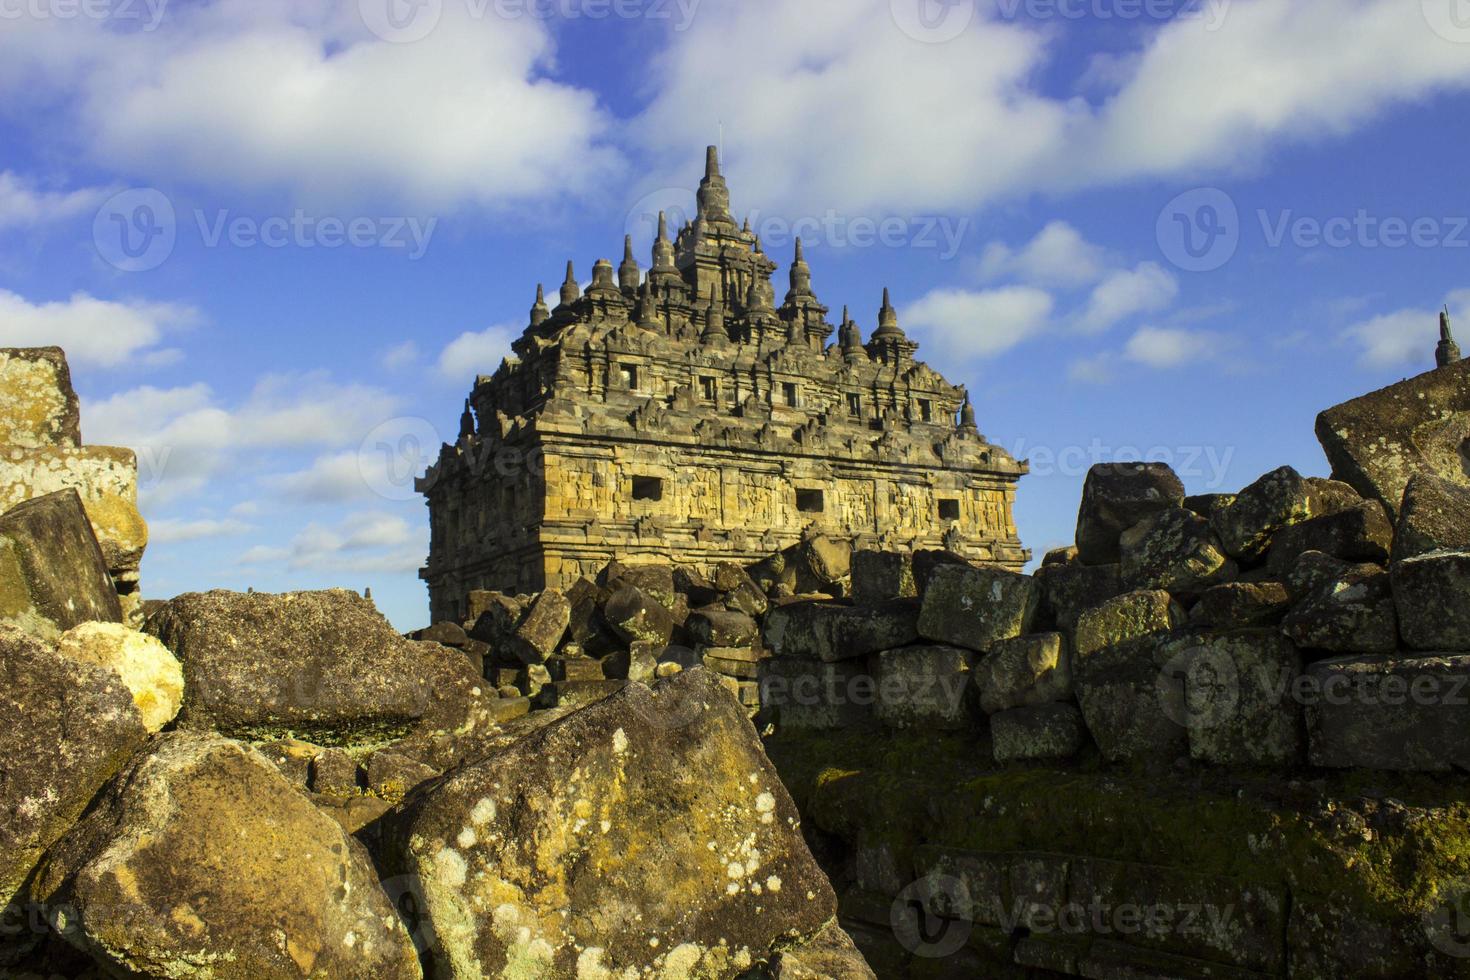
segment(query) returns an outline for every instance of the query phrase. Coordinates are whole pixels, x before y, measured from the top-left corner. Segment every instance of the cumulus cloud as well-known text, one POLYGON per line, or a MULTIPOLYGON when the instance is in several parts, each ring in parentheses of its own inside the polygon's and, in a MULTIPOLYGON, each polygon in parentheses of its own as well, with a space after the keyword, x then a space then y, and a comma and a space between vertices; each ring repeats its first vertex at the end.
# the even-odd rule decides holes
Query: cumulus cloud
POLYGON ((1145 326, 1134 333, 1124 347, 1123 356, 1132 362, 1159 369, 1174 368, 1210 357, 1220 349, 1223 339, 1214 332, 1149 326, 1145 326))
POLYGON ((166 363, 178 358, 178 350, 158 347, 168 332, 186 328, 197 322, 199 316, 192 308, 176 304, 135 301, 105 301, 80 292, 63 301, 34 303, 15 293, 0 288, 0 346, 63 346, 73 366, 111 368, 166 363))
POLYGON ((1132 270, 1119 270, 1110 274, 1094 287, 1084 310, 1077 316, 1077 328, 1088 333, 1098 333, 1104 331, 1125 319, 1139 314, 1157 312, 1168 307, 1178 295, 1178 283, 1174 276, 1156 263, 1145 261, 1132 270))
POLYGON ((1074 227, 1067 222, 1058 220, 1048 224, 1027 244, 1016 250, 1002 242, 991 242, 984 251, 978 266, 979 275, 985 282, 1004 278, 1016 278, 1028 283, 1044 286, 1075 287, 1094 283, 1101 279, 1110 263, 1107 249, 1091 243, 1074 227))
POLYGON ((445 3, 437 27, 415 43, 390 43, 370 33, 355 1, 222 0, 212 4, 169 5, 165 22, 155 31, 120 31, 92 18, 57 19, 0 32, 0 92, 33 105, 45 99, 70 116, 77 145, 106 163, 155 179, 183 178, 231 188, 285 188, 300 197, 334 199, 363 194, 385 194, 427 207, 467 203, 498 205, 597 187, 620 168, 621 156, 605 140, 611 121, 591 92, 547 78, 555 53, 550 29, 536 17, 505 18, 478 4, 445 3))
MULTIPOLYGON (((1367 368, 1386 369, 1410 366, 1425 368, 1431 363, 1428 359, 1438 340, 1439 310, 1407 308, 1362 319, 1343 330, 1341 336, 1359 349, 1359 364, 1367 368)), ((1451 292, 1444 303, 1450 308, 1453 325, 1470 324, 1470 288, 1451 292)))
POLYGON ((351 513, 335 524, 312 523, 299 530, 287 547, 256 545, 244 551, 237 560, 239 564, 252 566, 281 565, 291 571, 307 570, 362 573, 399 573, 415 571, 422 563, 428 551, 428 531, 426 526, 414 526, 396 515, 374 511, 351 513))
POLYGON ((1000 354, 1037 335, 1045 329, 1053 309, 1053 298, 1045 291, 1031 287, 1017 286, 987 290, 939 289, 931 292, 904 310, 903 321, 911 335, 923 345, 920 355, 935 363, 966 363, 1000 354))
POLYGON ((476 374, 489 374, 499 367, 501 361, 511 353, 511 342, 522 333, 519 329, 505 325, 497 325, 478 332, 464 332, 441 351, 437 364, 438 370, 446 379, 458 381, 471 381, 476 374))
POLYGON ((192 519, 163 518, 149 521, 149 540, 151 544, 180 543, 208 539, 237 536, 253 530, 253 526, 240 520, 204 518, 192 519))
POLYGON ((268 477, 266 482, 282 495, 294 500, 315 503, 338 503, 371 498, 375 495, 371 485, 366 480, 362 471, 362 458, 359 452, 350 450, 317 457, 306 470, 268 477))
POLYGON ((86 188, 68 191, 47 190, 40 187, 33 180, 6 169, 0 172, 0 230, 17 227, 31 227, 66 219, 93 210, 101 203, 107 192, 102 188, 86 188))

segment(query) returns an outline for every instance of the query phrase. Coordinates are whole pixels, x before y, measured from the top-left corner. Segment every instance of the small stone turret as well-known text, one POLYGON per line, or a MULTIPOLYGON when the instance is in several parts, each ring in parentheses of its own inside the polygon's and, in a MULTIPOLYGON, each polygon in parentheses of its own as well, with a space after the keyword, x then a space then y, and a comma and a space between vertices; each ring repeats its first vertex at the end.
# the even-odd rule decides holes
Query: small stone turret
POLYGON ((785 298, 785 306, 794 307, 803 299, 816 299, 811 287, 811 270, 804 257, 804 252, 801 237, 796 237, 794 259, 789 271, 790 288, 785 298))
POLYGON ((632 235, 625 235, 624 253, 623 258, 618 270, 618 280, 620 288, 630 299, 637 294, 641 280, 640 269, 633 253, 632 235))
POLYGON ((560 301, 559 308, 569 308, 579 300, 581 294, 579 285, 576 280, 574 272, 574 265, 572 260, 568 260, 566 270, 566 277, 560 289, 560 301))
POLYGON ((536 299, 530 311, 530 324, 532 328, 538 327, 550 317, 550 312, 545 301, 543 284, 537 284, 536 299))
POLYGON ((885 287, 881 306, 878 317, 879 327, 873 334, 867 349, 871 357, 889 364, 901 363, 912 358, 917 349, 918 345, 909 339, 899 325, 897 312, 891 303, 889 290, 885 287))
POLYGON ((711 223, 734 225, 734 221, 730 211, 730 198, 728 189, 720 170, 717 146, 707 146, 705 177, 701 181, 697 194, 698 216, 711 223))
POLYGON ((598 300, 608 300, 622 297, 622 292, 614 281, 613 268, 609 259, 598 259, 594 265, 593 274, 593 280, 587 291, 588 298, 598 300))
POLYGON ((1446 367, 1462 359, 1461 351, 1452 334, 1448 306, 1440 313, 1440 337, 1436 350, 1436 363, 1438 367, 1446 367))
POLYGON ((465 399, 464 406, 460 422, 459 435, 461 439, 472 437, 475 432, 475 422, 469 399, 465 399))
POLYGON ((978 427, 974 410, 968 392, 966 392, 964 402, 961 410, 959 427, 960 431, 969 434, 978 434, 978 427))
POLYGON ((661 210, 658 217, 658 230, 652 252, 652 265, 648 278, 657 286, 668 284, 682 285, 683 281, 675 261, 675 248, 669 237, 666 216, 661 210))
POLYGON ((706 312, 706 324, 701 337, 701 343, 708 345, 713 344, 718 345, 728 341, 729 337, 726 331, 723 309, 723 304, 712 285, 709 292, 709 300, 706 312))
POLYGON ((660 332, 660 325, 655 301, 652 294, 652 285, 650 280, 645 280, 640 290, 638 303, 635 312, 636 323, 640 328, 655 332, 660 332))

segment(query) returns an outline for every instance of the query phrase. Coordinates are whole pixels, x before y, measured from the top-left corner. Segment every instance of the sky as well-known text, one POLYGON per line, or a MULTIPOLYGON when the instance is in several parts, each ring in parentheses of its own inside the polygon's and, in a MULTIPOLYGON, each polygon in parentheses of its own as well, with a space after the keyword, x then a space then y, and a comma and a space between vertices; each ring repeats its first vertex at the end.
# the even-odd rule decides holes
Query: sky
POLYGON ((982 433, 1033 466, 1019 486, 1016 515, 1023 542, 1037 553, 1071 541, 1083 477, 1091 463, 1140 457, 1171 462, 1191 492, 1235 491, 1280 464, 1327 476, 1312 424, 1320 409, 1432 367, 1438 310, 1447 305, 1470 341, 1469 0, 41 0, 0 0, 0 346, 63 345, 83 404, 83 439, 139 451, 140 505, 153 533, 142 570, 146 597, 206 589, 367 588, 401 630, 425 625, 428 515, 411 479, 453 435, 475 373, 492 373, 525 323, 538 281, 554 292, 570 257, 584 284, 597 257, 620 258, 623 234, 633 234, 644 266, 657 210, 689 211, 707 144, 719 144, 736 216, 749 215, 784 286, 794 235, 802 235, 818 297, 871 332, 886 284, 922 359, 971 391, 982 433))

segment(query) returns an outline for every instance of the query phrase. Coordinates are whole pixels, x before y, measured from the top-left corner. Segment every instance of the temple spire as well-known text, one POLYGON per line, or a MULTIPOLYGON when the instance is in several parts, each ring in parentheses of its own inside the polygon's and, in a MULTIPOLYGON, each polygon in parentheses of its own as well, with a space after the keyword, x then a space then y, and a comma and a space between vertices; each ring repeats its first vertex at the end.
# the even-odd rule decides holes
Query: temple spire
POLYGON ((472 413, 470 400, 466 399, 464 403, 464 409, 461 417, 459 435, 461 439, 474 436, 475 426, 474 417, 472 413))
POLYGON ((1440 315, 1440 339, 1436 349, 1436 362, 1438 367, 1446 367, 1462 359, 1461 351, 1452 334, 1449 311, 1447 305, 1440 315))
POLYGON ((530 311, 530 322, 532 327, 538 326, 550 317, 550 312, 546 304, 543 285, 538 283, 536 291, 536 299, 530 311))
POLYGON ((899 326, 897 313, 891 303, 889 288, 884 287, 883 298, 878 318, 879 326, 873 335, 874 339, 883 339, 891 337, 901 338, 905 336, 902 330, 899 326))
POLYGON ((566 268, 566 277, 560 289, 560 306, 569 306, 575 303, 580 297, 580 288, 576 280, 574 270, 574 264, 572 260, 568 260, 566 268))
POLYGON ((657 316, 652 291, 651 280, 645 279, 640 290, 638 304, 635 314, 637 325, 641 328, 657 332, 660 326, 657 316))
POLYGON ((733 226, 734 222, 730 212, 730 203, 729 192, 720 170, 717 146, 707 147, 705 175, 701 181, 697 192, 698 216, 708 222, 733 226))
POLYGON ((968 391, 965 392, 965 399, 961 410, 960 423, 959 428, 963 431, 971 433, 978 432, 975 413, 970 398, 968 391))
POLYGON ((632 235, 625 235, 624 255, 618 271, 619 287, 630 296, 637 293, 640 281, 640 270, 633 253, 632 240, 632 235))
POLYGON ((729 338, 724 325, 723 304, 718 297, 715 287, 712 283, 709 290, 709 301, 707 309, 707 320, 705 328, 701 336, 701 343, 718 343, 729 338))

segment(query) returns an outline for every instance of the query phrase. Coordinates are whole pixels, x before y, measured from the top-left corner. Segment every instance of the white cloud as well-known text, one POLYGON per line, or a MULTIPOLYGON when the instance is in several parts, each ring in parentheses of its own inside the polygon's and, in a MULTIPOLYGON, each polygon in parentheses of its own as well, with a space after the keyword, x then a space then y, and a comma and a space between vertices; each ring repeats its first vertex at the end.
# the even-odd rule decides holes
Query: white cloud
POLYGON ((439 371, 446 379, 468 383, 478 374, 491 374, 498 368, 502 360, 511 353, 511 343, 522 331, 511 326, 497 325, 478 332, 464 332, 441 351, 437 365, 439 371))
POLYGON ((1169 306, 1177 296, 1179 287, 1175 277, 1156 263, 1145 261, 1132 270, 1122 270, 1111 273, 1093 289, 1086 307, 1077 318, 1077 328, 1088 333, 1102 332, 1128 317, 1143 313, 1157 312, 1169 306))
POLYGON ((213 519, 205 518, 190 520, 166 518, 149 521, 149 544, 179 543, 214 538, 237 536, 253 530, 252 526, 242 521, 231 519, 213 519))
POLYGON ((415 341, 409 340, 385 350, 381 355, 380 362, 385 369, 391 371, 403 370, 416 364, 420 355, 419 349, 415 341))
POLYGON ((77 146, 111 165, 154 179, 182 178, 230 188, 286 188, 298 198, 339 200, 378 192, 422 206, 447 206, 464 202, 497 205, 601 187, 621 166, 621 156, 605 141, 613 121, 591 92, 547 78, 554 56, 552 33, 538 17, 495 17, 494 7, 445 2, 437 28, 415 43, 388 43, 368 33, 355 1, 223 0, 210 4, 168 6, 166 23, 157 31, 118 31, 93 18, 52 19, 45 25, 0 32, 0 94, 68 112, 77 146))
POLYGON ((1219 351, 1223 342, 1220 336, 1212 332, 1145 326, 1134 333, 1124 347, 1124 356, 1132 362, 1159 369, 1173 368, 1210 357, 1219 351))
POLYGON ((351 450, 317 457, 306 470, 269 477, 266 481, 271 487, 284 496, 298 501, 338 503, 361 499, 371 499, 375 494, 370 484, 365 480, 362 470, 362 458, 358 452, 351 450))
POLYGON ((906 329, 922 346, 920 356, 936 364, 967 362, 1000 354, 1045 330, 1053 308, 1053 299, 1045 291, 1031 287, 1017 286, 980 291, 941 289, 933 291, 905 309, 903 319, 906 329))
POLYGON ((163 363, 177 359, 178 351, 157 348, 167 332, 189 327, 199 320, 195 310, 175 304, 136 301, 120 302, 97 299, 85 293, 76 293, 64 301, 33 303, 15 293, 0 288, 0 346, 61 346, 66 350, 69 362, 75 366, 111 368, 163 363))
POLYGON ((290 572, 307 570, 362 573, 379 572, 401 573, 415 571, 423 562, 428 550, 428 530, 426 526, 413 526, 397 515, 370 511, 350 514, 335 524, 310 523, 294 535, 288 547, 257 545, 246 550, 236 561, 243 565, 281 565, 290 572))
POLYGON ((1028 243, 1018 251, 1000 242, 992 242, 986 247, 979 264, 979 274, 985 282, 1013 276, 1027 283, 1045 286, 1072 287, 1094 283, 1101 279, 1109 264, 1107 249, 1089 242, 1076 228, 1064 221, 1053 221, 1047 225, 1028 243))
POLYGON ((53 191, 40 188, 35 181, 8 170, 0 171, 0 230, 13 227, 29 227, 66 219, 96 208, 108 193, 102 188, 86 188, 69 191, 53 191))
MULTIPOLYGON (((1439 310, 1409 308, 1367 318, 1354 323, 1341 333, 1344 338, 1359 348, 1359 363, 1365 367, 1377 369, 1417 367, 1427 371, 1433 364, 1433 353, 1438 340, 1439 310)), ((1445 300, 1451 311, 1452 326, 1470 323, 1470 289, 1452 291, 1445 300)), ((1457 336, 1457 340, 1466 341, 1465 337, 1457 336)))
POLYGON ((1069 365, 1068 372, 1069 380, 1080 383, 1104 384, 1113 380, 1115 373, 1116 356, 1110 352, 1103 352, 1091 357, 1075 360, 1069 365))

